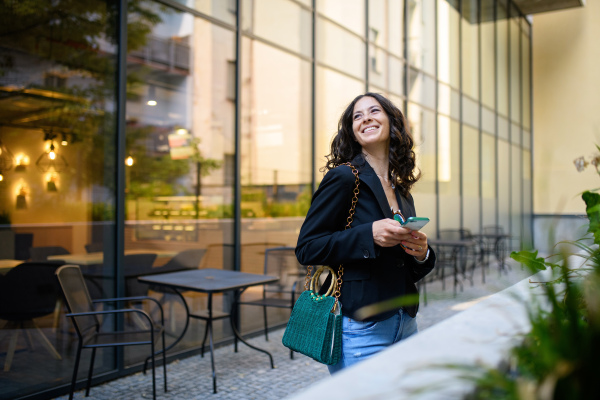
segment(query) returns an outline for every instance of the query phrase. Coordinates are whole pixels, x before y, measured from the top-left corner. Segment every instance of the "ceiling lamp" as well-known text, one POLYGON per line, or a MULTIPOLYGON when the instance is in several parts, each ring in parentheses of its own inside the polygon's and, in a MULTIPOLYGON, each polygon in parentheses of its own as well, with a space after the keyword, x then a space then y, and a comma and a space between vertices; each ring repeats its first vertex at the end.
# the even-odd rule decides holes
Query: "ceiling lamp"
POLYGON ((51 130, 45 133, 44 141, 49 141, 49 145, 46 150, 40 155, 36 162, 36 165, 41 172, 49 172, 51 169, 58 173, 62 172, 68 165, 66 159, 61 155, 56 153, 56 148, 54 144, 54 138, 57 136, 51 132, 53 131, 51 130))

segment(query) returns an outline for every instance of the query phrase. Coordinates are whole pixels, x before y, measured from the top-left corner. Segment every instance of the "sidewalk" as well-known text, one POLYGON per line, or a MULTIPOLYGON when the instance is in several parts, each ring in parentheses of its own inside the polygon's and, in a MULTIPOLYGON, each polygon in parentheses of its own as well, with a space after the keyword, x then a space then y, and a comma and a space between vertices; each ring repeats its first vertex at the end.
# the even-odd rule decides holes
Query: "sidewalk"
MULTIPOLYGON (((281 344, 283 328, 269 333, 270 341, 266 342, 263 335, 252 338, 249 342, 272 353, 276 369, 271 369, 267 356, 240 343, 239 353, 234 353, 232 345, 220 348, 215 351, 218 393, 213 395, 210 361, 209 354, 202 358, 198 355, 167 364, 169 393, 163 392, 162 367, 157 368, 157 399, 179 399, 242 400, 249 399, 278 400, 294 394, 315 382, 328 376, 327 367, 297 353, 293 361, 289 357, 289 350, 281 344)), ((512 267, 500 276, 497 267, 492 266, 486 273, 486 284, 482 284, 480 270, 476 270, 473 287, 467 280, 463 291, 454 296, 450 277, 446 281, 446 289, 442 290, 441 282, 436 282, 427 286, 428 303, 425 307, 422 301, 418 317, 419 330, 424 330, 436 323, 464 310, 478 301, 507 287, 529 276, 520 266, 511 263, 512 267)), ((152 397, 151 375, 138 373, 101 385, 91 387, 89 399, 110 400, 114 399, 127 400, 147 399, 152 397)), ((75 399, 84 399, 84 390, 75 393, 75 399)), ((56 399, 65 400, 69 398, 67 394, 56 399)))

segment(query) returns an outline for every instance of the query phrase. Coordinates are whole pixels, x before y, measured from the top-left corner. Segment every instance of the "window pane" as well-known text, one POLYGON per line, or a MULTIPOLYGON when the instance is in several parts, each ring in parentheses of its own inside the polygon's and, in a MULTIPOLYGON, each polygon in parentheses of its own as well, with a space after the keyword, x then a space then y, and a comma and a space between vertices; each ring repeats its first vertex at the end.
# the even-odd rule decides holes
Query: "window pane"
MULTIPOLYGON (((415 151, 417 158, 417 166, 422 173, 421 178, 413 188, 412 191, 415 198, 415 203, 418 207, 417 211, 418 215, 431 217, 430 218, 435 215, 436 205, 435 180, 436 162, 435 164, 436 151, 435 128, 435 114, 412 103, 408 103, 408 113, 407 118, 409 127, 413 137, 415 145, 415 151)), ((436 223, 430 223, 423 231, 429 235, 436 233, 436 223)))
POLYGON ((521 205, 522 197, 521 192, 522 179, 523 175, 522 168, 522 158, 521 160, 522 151, 519 146, 513 145, 511 147, 511 218, 511 238, 516 249, 520 245, 522 217, 521 212, 521 205))
POLYGON ((388 50, 396 56, 404 58, 404 1, 388 1, 388 13, 389 45, 388 50))
POLYGON ((520 48, 520 31, 518 18, 511 18, 509 26, 510 26, 510 101, 511 105, 510 110, 510 118, 513 122, 520 123, 521 119, 521 101, 520 64, 520 57, 521 53, 520 48))
MULTIPOLYGON (((77 2, 38 2, 30 3, 0 2, 0 14, 3 22, 0 48, 2 63, 0 77, 0 137, 2 149, 2 180, 0 184, 0 258, 3 262, 4 294, 9 281, 16 294, 23 293, 27 296, 2 304, 3 316, 18 306, 39 306, 35 293, 12 274, 12 268, 26 260, 45 261, 54 257, 87 257, 85 244, 96 243, 101 245, 94 257, 107 284, 99 284, 108 298, 115 295, 115 267, 113 263, 102 266, 104 253, 114 256, 115 218, 115 149, 117 124, 115 120, 117 55, 116 30, 118 15, 105 1, 89 0, 84 8, 77 2)), ((25 321, 2 322, 2 365, 11 368, 0 375, 0 399, 22 398, 70 383, 76 353, 75 336, 61 306, 55 313, 53 303, 49 312, 27 311, 25 316, 41 312, 35 319, 36 330, 25 321), (16 340, 12 361, 6 364, 12 337, 16 340), (42 335, 49 342, 43 347, 42 335)), ((105 373, 115 368, 114 352, 98 350, 95 373, 105 373)), ((151 26, 153 12, 143 15, 134 9, 130 17, 151 26)), ((139 46, 146 38, 143 31, 132 26, 134 37, 131 46, 139 46)), ((60 289, 54 285, 55 295, 49 301, 57 304, 60 289)), ((88 365, 90 353, 82 355, 82 364, 88 365)), ((49 288, 45 285, 37 288, 46 292, 49 288)))
POLYGON ((439 224, 439 229, 455 229, 460 227, 460 127, 458 122, 443 116, 438 116, 438 175, 439 193, 440 199, 443 199, 443 207, 440 207, 439 224))
POLYGON ((531 126, 531 86, 530 56, 531 58, 530 49, 530 41, 529 36, 523 35, 521 44, 522 48, 521 55, 522 53, 522 97, 523 107, 522 111, 523 121, 523 126, 528 130, 531 126))
POLYGON ((337 131, 338 122, 341 115, 347 106, 355 97, 364 92, 364 82, 352 79, 326 68, 318 67, 316 81, 317 88, 316 97, 316 132, 315 155, 316 182, 320 182, 324 175, 318 170, 325 165, 326 161, 325 156, 330 153, 330 146, 333 138, 337 131))
MULTIPOLYGON (((147 47, 136 49, 128 60, 128 82, 142 82, 134 87, 136 96, 130 96, 127 105, 126 152, 132 156, 134 162, 127 170, 125 250, 150 249, 157 252, 168 249, 176 252, 193 249, 206 249, 206 254, 197 262, 199 267, 208 265, 212 268, 233 269, 233 218, 235 102, 235 32, 216 26, 205 20, 157 6, 162 20, 152 31, 147 47), (154 54, 153 49, 175 49, 154 54), (159 57, 165 57, 165 65, 159 66, 159 57), (174 64, 179 67, 167 67, 174 64)), ((187 334, 175 349, 180 350, 201 345, 201 337, 192 333, 204 328, 203 322, 193 320, 187 334)), ((169 325, 183 326, 186 317, 180 300, 173 300, 174 318, 169 325)), ((213 308, 225 312, 228 306, 223 296, 213 296, 213 308)), ((206 299, 185 293, 188 302, 194 302, 199 307, 206 306, 206 299)), ((127 350, 132 362, 142 360, 139 350, 127 350)), ((225 334, 221 327, 227 322, 219 322, 214 340, 221 340, 225 334)), ((156 266, 168 261, 157 259, 156 266)))
POLYGON ((496 143, 495 136, 482 133, 481 173, 482 179, 481 185, 482 183, 482 226, 496 225, 496 215, 495 211, 496 201, 496 143))
POLYGON ((494 0, 483 0, 481 4, 481 62, 482 100, 483 104, 492 109, 495 108, 495 63, 494 51, 495 47, 494 18, 494 0))
POLYGON ((443 113, 450 116, 455 119, 460 119, 460 97, 459 92, 455 90, 444 84, 439 83, 438 88, 438 112, 443 113))
POLYGON ((430 108, 435 109, 435 81, 430 77, 417 70, 410 68, 409 71, 409 94, 408 94, 410 101, 413 101, 430 108))
POLYGON ((508 117, 509 91, 509 64, 508 41, 508 19, 506 6, 504 1, 498 1, 497 6, 497 72, 498 108, 498 112, 502 115, 508 117))
POLYGON ((498 117, 498 137, 508 141, 509 137, 509 124, 507 119, 503 117, 499 116, 498 117))
POLYGON ((438 24, 437 28, 438 32, 438 80, 449 84, 455 88, 459 88, 459 33, 460 15, 458 11, 458 0, 437 0, 438 12, 438 24))
POLYGON ((177 2, 211 16, 219 20, 223 21, 232 25, 236 25, 237 5, 237 0, 222 0, 218 1, 210 0, 173 0, 177 2))
POLYGON ((388 56, 386 52, 382 49, 371 44, 369 47, 369 83, 376 85, 383 88, 387 88, 388 84, 387 75, 388 60, 388 56))
POLYGON ((322 14, 341 25, 353 31, 364 38, 365 35, 365 4, 364 0, 345 0, 342 8, 339 0, 317 0, 317 11, 322 14))
POLYGON ((323 19, 318 18, 317 25, 317 60, 332 67, 350 74, 360 79, 364 79, 366 75, 365 66, 365 43, 358 37, 323 19), (352 63, 347 61, 352 59, 352 63))
POLYGON ((509 228, 510 186, 510 162, 509 145, 507 141, 503 140, 498 140, 498 194, 497 192, 498 200, 498 224, 503 227, 504 232, 510 232, 509 228))
POLYGON ((409 33, 408 45, 409 53, 409 63, 416 68, 422 69, 431 75, 435 74, 435 0, 416 0, 409 2, 408 15, 409 25, 408 29, 409 33))
POLYGON ((311 30, 312 28, 311 13, 298 5, 288 0, 258 0, 260 1, 243 2, 245 15, 243 29, 251 32, 258 36, 302 54, 308 57, 312 56, 311 43, 311 30), (277 18, 272 17, 277 14, 277 18))
POLYGON ((485 107, 482 107, 482 130, 490 134, 495 134, 495 114, 490 110, 485 107))
POLYGON ((396 58, 390 55, 389 60, 389 90, 393 93, 400 95, 405 95, 404 90, 404 66, 403 62, 396 58))
POLYGON ((529 151, 523 150, 523 208, 522 212, 523 218, 523 235, 522 242, 524 247, 528 249, 533 247, 532 216, 532 194, 531 187, 532 183, 531 181, 532 177, 531 170, 531 152, 529 151))
MULTIPOLYGON (((264 252, 266 248, 282 246, 296 246, 297 234, 310 204, 311 192, 311 118, 310 95, 311 67, 309 62, 259 42, 244 38, 243 45, 244 81, 242 108, 241 166, 242 194, 241 271, 252 273, 263 273, 264 252)), ((262 328, 264 321, 258 315, 244 312, 241 325, 245 331, 254 331, 262 328)), ((269 324, 284 324, 289 317, 289 310, 269 310, 269 324)), ((256 299, 256 293, 248 295, 256 299)))
POLYGON ((463 206, 463 226, 473 232, 479 232, 480 220, 479 214, 480 204, 479 200, 480 180, 479 173, 480 169, 479 134, 477 130, 463 124, 462 152, 462 156, 463 206))
POLYGON ((463 121, 469 124, 475 128, 479 127, 479 104, 471 99, 463 95, 463 121))
POLYGON ((370 42, 382 47, 387 48, 388 46, 388 38, 387 29, 388 25, 386 19, 388 10, 386 8, 386 0, 372 0, 368 2, 369 11, 368 15, 369 21, 369 28, 368 37, 370 42))
POLYGON ((478 31, 479 27, 478 22, 478 0, 462 0, 462 35, 461 39, 462 47, 462 89, 464 93, 475 99, 479 99, 479 68, 478 31))
POLYGON ((520 146, 521 142, 521 129, 518 125, 513 123, 512 125, 511 123, 511 142, 516 145, 520 146))

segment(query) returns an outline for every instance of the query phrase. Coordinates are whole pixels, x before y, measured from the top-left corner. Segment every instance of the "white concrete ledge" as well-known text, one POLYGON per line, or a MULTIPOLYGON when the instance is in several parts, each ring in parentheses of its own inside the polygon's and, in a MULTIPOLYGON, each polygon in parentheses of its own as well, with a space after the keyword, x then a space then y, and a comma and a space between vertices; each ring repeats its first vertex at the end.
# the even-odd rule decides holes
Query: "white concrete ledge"
POLYGON ((510 350, 521 342, 523 334, 529 332, 530 326, 526 305, 531 303, 535 290, 529 281, 545 280, 543 276, 537 274, 485 299, 468 309, 433 326, 361 363, 340 372, 334 376, 322 380, 298 394, 287 398, 291 400, 338 399, 458 399, 474 390, 473 383, 457 378, 460 372, 449 368, 435 368, 444 364, 476 365, 481 364, 495 368, 506 362, 510 350))

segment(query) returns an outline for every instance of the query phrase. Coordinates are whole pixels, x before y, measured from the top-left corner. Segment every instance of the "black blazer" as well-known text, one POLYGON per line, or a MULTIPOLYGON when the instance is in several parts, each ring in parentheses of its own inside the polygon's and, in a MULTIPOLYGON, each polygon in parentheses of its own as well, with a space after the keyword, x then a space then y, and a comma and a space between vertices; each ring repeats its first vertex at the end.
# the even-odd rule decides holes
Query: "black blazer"
MULTIPOLYGON (((435 254, 431 246, 429 258, 424 264, 417 263, 414 257, 406 254, 400 245, 385 248, 375 245, 372 232, 372 225, 374 221, 393 217, 381 182, 369 164, 359 155, 352 162, 359 172, 359 192, 355 215, 350 229, 344 230, 348 217, 356 179, 348 166, 341 166, 328 171, 312 199, 311 207, 301 228, 295 252, 299 262, 304 265, 330 265, 336 269, 342 263, 344 267, 343 280, 340 299, 344 316, 352 317, 356 310, 364 306, 407 294, 418 293, 415 283, 426 275, 433 269, 435 262, 435 254)), ((416 215, 412 196, 405 197, 396 189, 396 196, 401 211, 406 218, 416 215)), ((380 321, 393 316, 397 311, 392 310, 370 318, 369 321, 380 321)), ((403 308, 414 318, 418 310, 418 304, 403 308)))

